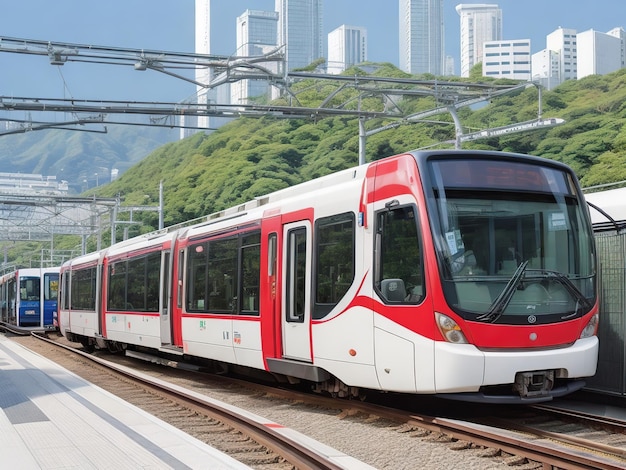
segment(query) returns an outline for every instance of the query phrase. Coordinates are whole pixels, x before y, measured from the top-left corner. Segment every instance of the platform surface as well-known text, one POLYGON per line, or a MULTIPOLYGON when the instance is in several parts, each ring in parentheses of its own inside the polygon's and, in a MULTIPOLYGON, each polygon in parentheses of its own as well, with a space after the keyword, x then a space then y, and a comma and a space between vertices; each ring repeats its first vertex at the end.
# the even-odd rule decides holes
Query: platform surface
POLYGON ((0 335, 0 459, 2 467, 14 470, 47 469, 212 469, 248 469, 249 467, 132 405, 95 386, 45 358, 0 335))

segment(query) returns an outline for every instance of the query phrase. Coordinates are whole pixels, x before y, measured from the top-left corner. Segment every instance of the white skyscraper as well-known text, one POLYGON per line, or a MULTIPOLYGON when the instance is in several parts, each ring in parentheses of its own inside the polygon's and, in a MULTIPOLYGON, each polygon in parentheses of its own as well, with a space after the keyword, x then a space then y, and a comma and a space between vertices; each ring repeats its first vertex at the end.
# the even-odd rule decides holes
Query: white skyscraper
POLYGON ((445 59, 445 62, 444 75, 448 76, 452 76, 455 75, 455 60, 453 56, 447 55, 445 59))
POLYGON ((577 34, 577 80, 589 75, 604 75, 620 69, 622 65, 622 40, 617 36, 592 30, 588 30, 577 34))
MULTIPOLYGON (((260 56, 276 48, 278 13, 274 12, 251 10, 246 10, 236 21, 237 56, 260 56)), ((269 83, 264 80, 251 80, 247 79, 231 83, 231 104, 247 104, 250 98, 266 95, 269 91, 269 83)))
POLYGON ((577 33, 576 29, 562 28, 561 27, 546 36, 546 49, 557 52, 559 61, 559 73, 558 84, 570 79, 576 79, 577 75, 577 41, 576 37, 577 33))
MULTIPOLYGON (((210 11, 211 0, 195 0, 195 53, 200 54, 211 54, 210 39, 210 22, 211 18, 210 11)), ((213 90, 208 90, 198 85, 197 88, 197 100, 198 104, 206 105, 211 102, 215 102, 215 94, 213 90)), ((212 78, 212 69, 197 69, 195 72, 195 81, 201 83, 209 83, 212 78)), ((205 115, 197 118, 197 127, 209 129, 210 125, 210 120, 205 115)))
POLYGON ((409 73, 415 74, 428 73, 438 76, 444 75, 445 64, 443 0, 399 0, 399 64, 401 69, 409 73))
POLYGON ((278 36, 277 45, 286 45, 286 70, 291 70, 307 66, 316 60, 323 57, 322 28, 322 0, 275 0, 275 11, 279 13, 278 28, 278 36))
MULTIPOLYGON (((211 45, 211 0, 195 0, 195 54, 214 54, 211 45)), ((230 84, 226 83, 214 88, 208 89, 201 85, 197 85, 197 103, 205 106, 209 109, 216 104, 230 104, 230 84)), ((198 116, 197 121, 197 126, 202 129, 213 130, 227 123, 230 119, 219 117, 198 116)), ((208 68, 195 71, 195 80, 201 84, 208 84, 214 79, 213 70, 208 68)))
POLYGON ((560 74, 559 70, 560 64, 560 55, 558 52, 547 49, 543 49, 543 50, 533 54, 531 59, 532 65, 532 80, 538 83, 546 89, 551 90, 560 83, 559 80, 560 74))
POLYGON ((461 65, 461 77, 468 77, 471 69, 475 64, 481 62, 483 58, 483 46, 486 41, 497 41, 502 39, 502 11, 497 4, 460 4, 456 6, 456 10, 460 17, 460 33, 461 41, 460 45, 461 65))
POLYGON ((607 32, 610 35, 619 38, 621 42, 621 68, 626 67, 626 31, 621 27, 617 27, 607 32))
POLYGON ((344 71, 351 66, 367 61, 367 32, 365 28, 342 25, 328 34, 328 53, 327 72, 333 74, 338 74, 344 71))
POLYGON ((531 43, 530 39, 486 41, 483 46, 484 55, 482 61, 483 67, 483 76, 495 78, 507 78, 515 80, 531 80, 531 43))

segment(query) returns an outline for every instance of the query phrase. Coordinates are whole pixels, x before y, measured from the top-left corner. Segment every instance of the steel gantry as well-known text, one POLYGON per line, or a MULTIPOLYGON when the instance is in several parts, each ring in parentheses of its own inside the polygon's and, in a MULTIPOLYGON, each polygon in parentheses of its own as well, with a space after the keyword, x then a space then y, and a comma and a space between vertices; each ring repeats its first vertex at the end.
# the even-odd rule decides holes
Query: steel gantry
MULTIPOLYGON (((462 142, 508 133, 543 128, 564 123, 562 119, 555 118, 543 119, 541 115, 541 90, 539 86, 539 107, 536 120, 466 134, 457 112, 459 108, 482 102, 535 85, 530 82, 507 85, 446 80, 420 80, 408 77, 394 78, 371 75, 333 75, 322 73, 285 71, 284 48, 278 47, 260 56, 248 57, 211 55, 66 43, 4 37, 0 37, 0 52, 44 56, 53 65, 59 67, 71 62, 80 62, 132 67, 138 71, 150 70, 192 83, 200 89, 212 89, 224 84, 245 80, 263 80, 280 92, 280 99, 263 103, 234 104, 220 103, 199 103, 194 98, 177 102, 155 101, 84 100, 73 98, 20 97, 0 95, 0 112, 23 111, 45 116, 49 113, 64 113, 75 118, 61 123, 43 120, 14 122, 14 126, 0 135, 42 129, 67 129, 106 133, 106 124, 118 124, 192 128, 198 129, 182 117, 215 117, 226 118, 270 116, 279 119, 305 119, 314 120, 339 115, 359 118, 359 163, 365 163, 365 142, 369 135, 402 125, 429 121, 434 115, 449 114, 453 119, 446 125, 454 125, 455 140, 440 143, 460 148, 462 142), (424 97, 432 99, 433 107, 419 112, 412 112, 409 97, 424 97), (325 96, 317 102, 311 102, 307 92, 313 88, 325 96), (366 110, 362 103, 373 100, 375 105, 366 110), (206 83, 197 81, 198 76, 210 77, 206 83), (145 123, 136 121, 136 116, 148 117, 145 123), (208 70, 212 73, 196 73, 208 70)), ((0 240, 31 239, 49 239, 56 233, 74 233, 81 236, 98 235, 101 218, 106 214, 110 216, 112 238, 114 242, 117 213, 124 210, 116 199, 74 198, 55 196, 0 196, 0 240)), ((162 201, 159 208, 149 207, 144 210, 160 210, 162 219, 162 201)), ((363 66, 375 70, 375 63, 363 66)), ((10 120, 0 115, 0 120, 10 120)))
POLYGON ((16 241, 20 240, 51 241, 54 235, 68 234, 85 237, 99 233, 100 220, 103 215, 110 215, 119 204, 119 200, 115 198, 75 197, 62 195, 36 194, 10 194, 0 193, 0 241, 16 241))
MULTIPOLYGON (((65 113, 76 117, 75 121, 55 122, 21 122, 11 133, 31 130, 56 128, 99 131, 106 132, 105 124, 121 124, 138 125, 137 121, 124 118, 140 115, 148 117, 148 121, 139 125, 192 128, 198 128, 180 117, 205 117, 236 118, 240 116, 308 119, 315 120, 336 115, 355 116, 361 118, 360 142, 364 143, 367 136, 400 125, 419 122, 438 114, 451 114, 455 128, 456 139, 451 142, 460 147, 464 130, 456 114, 457 109, 485 101, 535 85, 530 82, 509 85, 448 80, 420 80, 409 77, 394 78, 371 75, 340 75, 312 72, 285 71, 284 47, 280 46, 258 56, 228 56, 102 46, 5 37, 0 37, 0 52, 44 56, 53 65, 60 66, 72 62, 127 66, 139 71, 150 70, 195 84, 200 89, 213 89, 222 85, 243 80, 263 80, 279 92, 282 99, 264 104, 199 103, 192 98, 178 102, 89 100, 70 98, 21 97, 0 95, 0 111, 25 111, 33 113, 65 113), (436 105, 432 108, 416 114, 411 112, 404 99, 410 97, 430 97, 436 105), (311 87, 326 95, 318 103, 303 105, 301 98, 311 87), (363 100, 372 98, 377 100, 376 110, 363 109, 363 100), (374 119, 378 120, 369 131, 365 123, 374 119), (197 81, 199 76, 208 78, 206 82, 197 81)), ((543 127, 555 121, 541 119, 539 111, 537 122, 542 121, 543 127)), ((376 64, 366 64, 364 68, 377 69, 376 64)), ((361 144, 361 157, 365 150, 361 144)))

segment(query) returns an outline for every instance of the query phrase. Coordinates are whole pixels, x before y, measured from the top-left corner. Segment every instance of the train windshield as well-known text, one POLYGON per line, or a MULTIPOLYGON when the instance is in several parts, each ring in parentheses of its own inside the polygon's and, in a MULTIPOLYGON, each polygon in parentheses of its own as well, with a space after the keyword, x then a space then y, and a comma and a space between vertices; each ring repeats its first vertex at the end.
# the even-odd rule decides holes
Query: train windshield
POLYGON ((510 324, 547 323, 575 318, 589 311, 595 301, 595 267, 593 261, 593 237, 585 214, 586 208, 579 198, 572 174, 554 167, 519 160, 432 160, 430 166, 435 207, 433 227, 446 299, 454 310, 468 320, 510 324))
POLYGON ((20 301, 40 301, 40 281, 39 277, 20 277, 20 301))

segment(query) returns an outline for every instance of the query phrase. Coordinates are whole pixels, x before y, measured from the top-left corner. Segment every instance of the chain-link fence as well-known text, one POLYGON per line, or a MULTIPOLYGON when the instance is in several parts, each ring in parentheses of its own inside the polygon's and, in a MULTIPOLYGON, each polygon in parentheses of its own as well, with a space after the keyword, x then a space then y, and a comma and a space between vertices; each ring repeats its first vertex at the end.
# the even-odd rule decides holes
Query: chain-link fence
POLYGON ((598 262, 600 294, 600 323, 598 336, 600 341, 598 369, 595 376, 587 380, 587 389, 617 395, 626 395, 625 369, 626 365, 626 352, 625 348, 626 330, 626 229, 617 229, 607 231, 596 231, 596 246, 598 257, 598 262))

